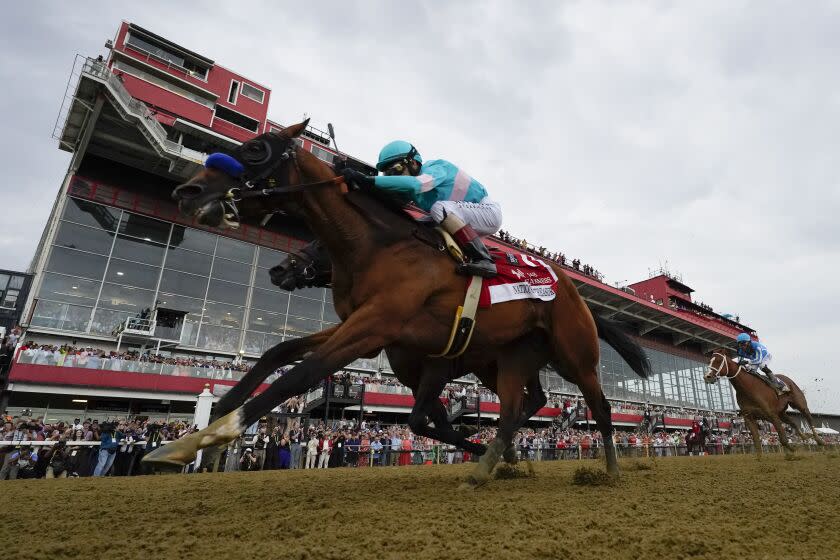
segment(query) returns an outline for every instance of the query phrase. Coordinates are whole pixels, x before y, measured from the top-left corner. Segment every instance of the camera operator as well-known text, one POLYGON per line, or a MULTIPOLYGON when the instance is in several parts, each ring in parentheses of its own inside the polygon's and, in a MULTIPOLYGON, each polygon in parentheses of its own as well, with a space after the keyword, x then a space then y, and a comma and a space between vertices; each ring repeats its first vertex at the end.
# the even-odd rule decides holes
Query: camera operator
POLYGON ((244 450, 245 451, 240 459, 240 471, 253 471, 258 470, 258 462, 257 458, 254 454, 252 448, 249 447, 244 450))
MULTIPOLYGON (((138 451, 137 461, 141 460, 143 455, 156 449, 163 443, 161 443, 164 439, 160 423, 150 421, 150 422, 145 425, 145 435, 138 439, 145 440, 146 444, 145 447, 140 447, 138 451)), ((140 462, 141 474, 152 474, 154 469, 147 464, 140 462)))
POLYGON ((266 450, 269 439, 265 425, 261 425, 258 432, 250 443, 253 447, 254 453, 258 466, 258 470, 262 470, 264 467, 266 455, 266 450))
POLYGON ((28 445, 23 445, 19 449, 11 453, 10 462, 11 467, 10 474, 10 481, 18 478, 27 479, 36 478, 36 472, 35 468, 38 460, 38 454, 28 445))
POLYGON ((62 438, 54 445, 43 453, 42 459, 47 462, 45 473, 45 478, 49 479, 56 478, 66 478, 68 474, 69 459, 70 455, 66 443, 65 439, 62 438))
MULTIPOLYGON (((16 445, 29 440, 28 422, 22 421, 18 423, 17 429, 12 429, 12 423, 7 421, 4 425, 4 431, 3 440, 15 442, 16 445)), ((12 470, 12 456, 16 450, 15 446, 8 446, 5 450, 6 452, 3 461, 2 467, 0 467, 0 480, 17 478, 11 476, 12 470)))

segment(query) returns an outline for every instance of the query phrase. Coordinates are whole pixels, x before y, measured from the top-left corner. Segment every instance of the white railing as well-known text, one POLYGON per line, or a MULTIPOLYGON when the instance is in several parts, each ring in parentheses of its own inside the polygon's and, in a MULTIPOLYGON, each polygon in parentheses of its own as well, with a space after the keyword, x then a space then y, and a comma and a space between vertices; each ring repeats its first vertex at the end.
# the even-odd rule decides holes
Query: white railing
POLYGON ((234 370, 228 367, 201 367, 133 360, 124 360, 119 358, 101 357, 91 355, 84 357, 73 354, 64 355, 40 350, 32 351, 28 350, 20 353, 16 363, 64 367, 69 367, 110 371, 188 377, 221 380, 239 380, 244 376, 244 372, 234 370))

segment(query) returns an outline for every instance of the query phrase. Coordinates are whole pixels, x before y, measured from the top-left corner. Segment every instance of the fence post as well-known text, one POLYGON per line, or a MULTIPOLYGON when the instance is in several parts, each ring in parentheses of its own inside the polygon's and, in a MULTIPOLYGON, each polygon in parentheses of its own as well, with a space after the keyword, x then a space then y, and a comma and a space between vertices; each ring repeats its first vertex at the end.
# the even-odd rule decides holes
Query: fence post
MULTIPOLYGON (((198 395, 194 414, 193 423, 200 429, 207 427, 209 423, 210 413, 213 401, 213 396, 210 390, 210 383, 204 385, 202 393, 198 395)), ((194 472, 199 472, 201 464, 202 453, 200 449, 194 463, 194 472)))
POLYGON ((578 459, 581 460, 582 458, 582 452, 581 445, 582 444, 578 443, 578 459))

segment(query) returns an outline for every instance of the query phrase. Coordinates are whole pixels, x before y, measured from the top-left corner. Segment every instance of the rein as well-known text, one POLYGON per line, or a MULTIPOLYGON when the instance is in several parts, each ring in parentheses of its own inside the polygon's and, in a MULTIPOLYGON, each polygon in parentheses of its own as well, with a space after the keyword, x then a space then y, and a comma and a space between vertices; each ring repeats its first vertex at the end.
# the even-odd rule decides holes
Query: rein
POLYGON ((259 189, 254 189, 243 191, 239 188, 232 188, 227 193, 232 196, 235 201, 251 198, 268 197, 277 194, 283 194, 299 192, 315 187, 331 185, 339 185, 344 182, 344 178, 340 175, 333 178, 316 182, 293 185, 281 186, 259 189))

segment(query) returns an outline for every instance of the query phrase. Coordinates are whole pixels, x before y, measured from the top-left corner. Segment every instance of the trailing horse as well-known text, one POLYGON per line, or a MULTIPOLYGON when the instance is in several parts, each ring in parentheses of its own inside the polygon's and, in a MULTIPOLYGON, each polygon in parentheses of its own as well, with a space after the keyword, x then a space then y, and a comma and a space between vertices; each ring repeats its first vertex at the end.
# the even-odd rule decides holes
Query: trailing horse
POLYGON ((762 420, 770 422, 774 427, 781 443, 788 453, 794 451, 787 437, 783 423, 790 425, 800 438, 807 439, 797 424, 786 412, 789 406, 801 413, 811 429, 810 437, 814 439, 818 445, 825 446, 824 442, 815 431, 812 417, 802 390, 787 376, 777 374, 789 387, 790 391, 780 395, 763 380, 748 371, 731 357, 728 350, 721 348, 712 352, 709 368, 703 379, 708 383, 716 383, 720 377, 728 379, 734 388, 739 409, 752 436, 756 455, 762 453, 760 436, 757 421, 762 420))
POLYGON ((685 439, 687 451, 688 455, 693 455, 696 451, 698 455, 704 454, 706 449, 706 444, 709 433, 701 422, 698 432, 690 431, 685 439))
POLYGON ((361 357, 374 355, 385 347, 395 374, 415 392, 416 405, 410 422, 413 430, 441 439, 453 434, 436 434, 439 414, 446 415, 438 396, 451 376, 473 371, 500 396, 501 410, 498 433, 470 477, 473 485, 486 481, 500 456, 510 447, 514 433, 545 399, 538 381, 539 370, 550 362, 566 380, 578 385, 604 438, 608 472, 618 474, 609 405, 598 382, 599 334, 620 353, 637 374, 646 378, 650 366, 640 347, 611 322, 593 315, 561 268, 550 264, 557 277, 556 297, 551 301, 517 300, 479 309, 470 344, 457 360, 426 357, 440 352, 450 337, 455 309, 463 303, 467 279, 455 274, 452 259, 418 237, 418 225, 408 217, 394 214, 367 192, 350 192, 340 176, 309 152, 301 150, 293 140, 305 130, 306 121, 279 132, 265 133, 239 147, 235 154, 246 170, 241 178, 215 168, 206 168, 172 193, 184 215, 196 216, 201 223, 216 226, 236 218, 238 200, 259 197, 264 208, 295 208, 326 249, 333 264, 333 301, 342 323, 332 329, 273 347, 263 356, 242 381, 235 395, 219 403, 227 406, 246 397, 282 362, 304 359, 264 391, 200 431, 146 455, 145 461, 180 465, 193 461, 198 449, 226 444, 284 399, 305 392, 323 378, 361 357))

